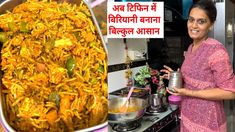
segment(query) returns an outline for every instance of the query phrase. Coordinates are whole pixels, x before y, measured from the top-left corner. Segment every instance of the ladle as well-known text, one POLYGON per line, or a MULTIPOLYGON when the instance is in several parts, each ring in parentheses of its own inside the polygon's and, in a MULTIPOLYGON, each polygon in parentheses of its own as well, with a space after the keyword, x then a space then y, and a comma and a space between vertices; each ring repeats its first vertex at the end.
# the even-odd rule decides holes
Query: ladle
POLYGON ((120 108, 120 112, 123 113, 125 113, 127 111, 128 107, 128 102, 130 101, 128 101, 131 96, 132 93, 134 89, 133 85, 130 89, 125 102, 123 106, 120 108))

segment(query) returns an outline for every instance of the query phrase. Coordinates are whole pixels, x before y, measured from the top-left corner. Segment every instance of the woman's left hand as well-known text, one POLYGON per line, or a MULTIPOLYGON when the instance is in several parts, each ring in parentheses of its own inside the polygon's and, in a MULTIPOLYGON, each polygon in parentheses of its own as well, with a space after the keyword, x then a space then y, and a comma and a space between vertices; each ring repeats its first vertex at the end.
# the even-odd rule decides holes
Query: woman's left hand
POLYGON ((199 98, 211 100, 221 100, 234 99, 235 97, 235 93, 233 92, 224 90, 220 88, 209 88, 200 90, 196 90, 185 88, 173 88, 171 89, 167 88, 167 92, 173 95, 180 96, 186 96, 199 98))
POLYGON ((180 96, 188 96, 191 90, 184 88, 172 88, 172 90, 168 88, 167 87, 167 92, 173 95, 180 96))

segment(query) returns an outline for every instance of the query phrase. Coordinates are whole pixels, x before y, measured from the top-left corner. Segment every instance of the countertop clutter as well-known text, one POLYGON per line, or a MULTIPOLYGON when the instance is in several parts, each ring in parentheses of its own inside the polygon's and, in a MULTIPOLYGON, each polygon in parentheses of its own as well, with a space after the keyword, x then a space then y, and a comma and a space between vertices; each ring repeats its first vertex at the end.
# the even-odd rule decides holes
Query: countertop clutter
MULTIPOLYGON (((179 132, 179 111, 178 105, 169 104, 167 103, 160 109, 156 109, 152 108, 152 105, 147 106, 147 107, 144 114, 139 118, 135 120, 123 122, 109 122, 108 127, 108 131, 111 132, 153 132, 151 131, 158 132, 179 132)), ((147 89, 142 88, 140 89, 136 88, 136 92, 133 93, 132 97, 139 98, 141 98, 149 101, 149 96, 150 98, 149 92, 145 90, 147 89)), ((125 97, 128 91, 128 87, 126 87, 110 93, 109 94, 109 99, 123 97, 125 97)))
POLYGON ((177 118, 178 112, 178 108, 169 106, 167 110, 167 111, 153 115, 145 113, 143 117, 135 121, 121 124, 115 124, 109 123, 108 130, 110 132, 134 132, 154 132, 152 131, 159 132, 178 132, 179 128, 178 117, 177 118))

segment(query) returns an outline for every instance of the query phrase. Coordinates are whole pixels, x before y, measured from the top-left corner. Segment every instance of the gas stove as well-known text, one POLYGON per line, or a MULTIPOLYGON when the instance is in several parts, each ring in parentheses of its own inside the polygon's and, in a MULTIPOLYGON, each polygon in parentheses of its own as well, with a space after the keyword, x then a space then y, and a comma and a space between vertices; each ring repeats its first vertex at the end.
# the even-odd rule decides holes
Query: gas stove
POLYGON ((161 131, 164 127, 167 127, 170 123, 174 122, 179 119, 178 118, 179 111, 177 106, 175 105, 169 105, 166 110, 167 111, 156 114, 151 114, 145 113, 145 115, 141 118, 133 122, 126 123, 120 124, 115 124, 109 123, 108 127, 108 131, 111 132, 154 132, 152 131, 157 132, 161 131))
MULTIPOLYGON (((135 121, 129 122, 118 123, 118 124, 109 123, 108 128, 108 132, 161 132, 166 131, 168 132, 168 130, 163 130, 166 128, 171 124, 177 122, 179 113, 179 110, 177 105, 170 105, 168 104, 163 107, 160 108, 162 109, 155 109, 150 107, 152 106, 147 107, 144 115, 139 119, 135 121)), ((144 88, 137 88, 139 87, 135 88, 131 96, 131 97, 135 97, 144 99, 148 99, 148 98, 150 95, 148 90, 144 88)), ((130 88, 126 87, 113 92, 109 93, 109 98, 118 97, 118 96, 125 97, 126 97, 128 93, 130 88)))

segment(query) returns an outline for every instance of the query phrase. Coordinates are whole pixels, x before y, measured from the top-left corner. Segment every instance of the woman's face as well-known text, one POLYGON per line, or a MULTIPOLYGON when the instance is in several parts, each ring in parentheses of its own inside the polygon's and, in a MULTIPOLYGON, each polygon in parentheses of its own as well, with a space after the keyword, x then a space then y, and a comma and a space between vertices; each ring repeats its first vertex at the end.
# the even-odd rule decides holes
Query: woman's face
POLYGON ((196 7, 197 8, 193 8, 190 12, 189 17, 187 24, 189 36, 195 41, 201 41, 207 38, 208 33, 210 29, 211 29, 213 24, 211 23, 209 18, 204 10, 201 9, 196 7))

